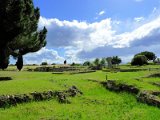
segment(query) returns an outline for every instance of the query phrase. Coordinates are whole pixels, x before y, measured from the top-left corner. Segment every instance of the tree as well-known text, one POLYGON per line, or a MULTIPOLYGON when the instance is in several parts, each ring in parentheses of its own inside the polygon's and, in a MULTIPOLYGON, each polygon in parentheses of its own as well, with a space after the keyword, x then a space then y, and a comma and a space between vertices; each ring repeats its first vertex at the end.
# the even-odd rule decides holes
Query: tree
POLYGON ((100 62, 99 58, 96 58, 94 61, 94 63, 97 67, 100 63, 100 62))
POLYGON ((146 57, 148 61, 150 60, 153 60, 153 62, 156 58, 156 56, 153 52, 146 51, 139 53, 134 56, 141 55, 147 56, 146 57))
POLYGON ((37 31, 39 18, 40 16, 39 8, 34 8, 33 1, 31 0, 0 0, 0 48, 0 68, 3 69, 7 68, 9 63, 9 56, 11 55, 16 58, 17 58, 17 64, 19 59, 19 58, 26 54, 30 52, 35 52, 39 50, 46 45, 46 40, 45 40, 47 32, 47 30, 44 26, 43 30, 37 31))
POLYGON ((101 66, 99 58, 96 58, 93 63, 94 65, 90 67, 94 70, 101 70, 102 68, 102 66, 101 66))
POLYGON ((131 62, 131 65, 137 65, 141 66, 145 64, 148 64, 147 59, 147 57, 143 55, 137 55, 136 57, 135 55, 131 62))
POLYGON ((91 62, 87 61, 86 60, 83 64, 83 66, 90 66, 91 64, 91 62))
POLYGON ((48 63, 46 62, 42 62, 41 65, 48 65, 48 63))
POLYGON ((112 57, 107 57, 106 59, 108 66, 108 68, 111 68, 109 69, 113 68, 112 63, 112 57))
POLYGON ((75 66, 76 65, 74 61, 71 65, 71 66, 75 66))
POLYGON ((100 65, 104 67, 106 62, 106 59, 104 58, 102 58, 100 62, 100 65))
POLYGON ((113 56, 111 61, 113 65, 114 64, 118 65, 122 62, 121 58, 120 58, 117 56, 113 56))
POLYGON ((65 60, 64 62, 65 66, 67 64, 67 60, 65 60))
POLYGON ((72 66, 81 66, 81 64, 73 62, 71 65, 72 66))
POLYGON ((23 67, 23 57, 22 56, 18 56, 18 61, 17 59, 16 65, 18 70, 19 70, 20 72, 23 67))

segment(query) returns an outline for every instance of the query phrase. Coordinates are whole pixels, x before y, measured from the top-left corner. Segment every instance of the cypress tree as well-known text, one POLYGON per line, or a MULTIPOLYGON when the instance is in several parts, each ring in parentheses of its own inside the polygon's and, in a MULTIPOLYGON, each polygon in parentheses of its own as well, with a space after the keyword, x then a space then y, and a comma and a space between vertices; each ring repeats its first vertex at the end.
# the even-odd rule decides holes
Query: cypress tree
POLYGON ((16 64, 18 70, 19 70, 20 72, 23 67, 23 56, 22 55, 18 56, 18 58, 16 64))

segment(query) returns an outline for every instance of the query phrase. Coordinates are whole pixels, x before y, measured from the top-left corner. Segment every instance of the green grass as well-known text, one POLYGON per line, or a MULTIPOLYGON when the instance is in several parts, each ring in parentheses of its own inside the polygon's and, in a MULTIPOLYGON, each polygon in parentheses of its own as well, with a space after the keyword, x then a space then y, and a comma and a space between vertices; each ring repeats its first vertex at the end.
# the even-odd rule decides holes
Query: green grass
POLYGON ((0 120, 56 120, 67 120, 65 119, 74 120, 119 120, 159 120, 160 116, 160 109, 155 107, 150 106, 137 102, 135 97, 133 95, 126 93, 117 93, 107 90, 99 84, 95 82, 88 81, 87 79, 93 79, 97 80, 104 81, 107 74, 108 79, 112 79, 117 80, 120 82, 124 82, 128 84, 133 84, 137 86, 142 90, 160 90, 160 88, 149 83, 152 81, 160 81, 160 78, 144 78, 149 74, 151 74, 150 71, 130 72, 126 72, 110 73, 106 72, 98 71, 94 73, 80 74, 68 75, 70 74, 55 74, 44 72, 28 72, 24 71, 20 72, 14 71, 0 71, 0 76, 8 76, 14 79, 10 81, 0 81, 0 95, 7 94, 18 94, 27 93, 35 91, 61 90, 63 90, 73 85, 77 86, 84 94, 81 97, 80 95, 74 98, 69 98, 72 104, 61 104, 56 101, 58 100, 53 99, 48 101, 34 102, 22 104, 12 107, 5 109, 0 109, 0 120))

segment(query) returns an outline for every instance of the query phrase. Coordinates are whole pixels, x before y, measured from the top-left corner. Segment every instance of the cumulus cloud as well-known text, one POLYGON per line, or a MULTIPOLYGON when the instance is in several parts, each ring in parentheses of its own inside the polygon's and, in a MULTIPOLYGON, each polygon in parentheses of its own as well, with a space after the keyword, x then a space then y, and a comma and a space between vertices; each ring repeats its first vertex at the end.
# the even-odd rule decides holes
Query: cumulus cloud
POLYGON ((57 51, 51 49, 43 48, 41 50, 35 53, 30 53, 24 56, 24 63, 29 64, 39 64, 43 62, 46 62, 51 64, 54 63, 63 63, 64 59, 64 58, 59 56, 57 52, 57 51))
MULTIPOLYGON (((92 59, 96 57, 105 57, 110 56, 117 55, 123 58, 125 62, 129 60, 132 55, 145 50, 149 50, 157 53, 158 55, 158 50, 160 46, 160 40, 159 42, 160 34, 160 15, 154 19, 150 21, 144 22, 133 29, 122 33, 117 32, 117 29, 122 29, 125 27, 125 23, 117 20, 113 20, 109 18, 107 18, 98 22, 89 23, 85 21, 76 21, 78 20, 68 21, 64 20, 64 21, 54 18, 52 19, 48 19, 40 16, 39 27, 47 26, 48 32, 47 39, 48 43, 47 46, 38 52, 33 54, 29 54, 25 56, 25 60, 29 62, 39 63, 43 61, 53 62, 58 63, 62 63, 64 59, 68 59, 71 62, 81 62, 88 59, 92 59), (60 56, 57 51, 53 50, 53 48, 62 48, 65 50, 63 51, 64 55, 60 56)), ((142 17, 137 17, 132 21, 137 21, 137 24, 140 24, 142 19, 144 21, 146 20, 142 17)))
POLYGON ((47 39, 48 41, 48 47, 68 47, 70 46, 75 47, 79 49, 89 51, 99 46, 103 46, 111 42, 113 34, 115 34, 115 31, 112 30, 111 21, 112 23, 111 19, 106 19, 99 22, 91 23, 83 22, 79 22, 75 20, 70 22, 71 21, 61 21, 57 19, 48 19, 41 17, 40 20, 40 26, 46 26, 49 32, 48 33, 47 39))

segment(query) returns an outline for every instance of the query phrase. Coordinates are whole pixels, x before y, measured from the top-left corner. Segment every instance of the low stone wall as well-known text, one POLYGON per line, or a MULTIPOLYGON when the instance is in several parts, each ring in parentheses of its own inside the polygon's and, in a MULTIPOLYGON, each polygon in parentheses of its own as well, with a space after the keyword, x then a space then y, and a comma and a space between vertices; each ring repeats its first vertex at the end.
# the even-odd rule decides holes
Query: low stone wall
POLYGON ((84 71, 88 69, 84 68, 76 67, 78 68, 74 67, 60 67, 56 68, 54 67, 50 67, 44 66, 46 67, 38 67, 34 69, 34 71, 41 72, 61 72, 74 71, 82 71, 83 70, 84 71))
POLYGON ((88 73, 97 72, 94 70, 88 70, 86 71, 74 71, 62 72, 54 72, 51 74, 81 74, 88 73))
POLYGON ((12 78, 10 77, 0 77, 0 81, 5 81, 12 80, 12 78))
POLYGON ((88 70, 84 71, 78 71, 70 72, 70 74, 81 74, 88 73, 97 72, 94 70, 88 70))
POLYGON ((102 85, 108 89, 113 91, 120 92, 124 91, 136 95, 137 101, 150 105, 158 107, 160 107, 160 91, 139 91, 141 90, 136 87, 132 85, 122 84, 123 83, 118 83, 114 80, 109 80, 105 82, 101 82, 102 85))
POLYGON ((148 77, 147 75, 147 78, 160 78, 160 73, 154 73, 152 75, 151 73, 148 77))
POLYGON ((123 83, 118 83, 114 80, 109 80, 105 82, 101 82, 101 84, 105 87, 110 90, 119 92, 124 91, 129 93, 138 94, 140 90, 136 87, 132 85, 122 84, 123 83))
POLYGON ((140 92, 137 96, 137 100, 140 102, 145 103, 149 105, 160 107, 160 99, 159 94, 160 96, 160 91, 144 91, 140 92))
POLYGON ((17 104, 30 102, 33 101, 40 101, 47 100, 55 98, 61 103, 72 103, 66 98, 69 97, 74 97, 79 94, 82 95, 83 93, 79 90, 78 89, 76 86, 74 86, 70 87, 68 90, 60 91, 55 91, 35 92, 27 94, 13 95, 4 95, 0 96, 0 108, 4 108, 17 105, 17 104))

